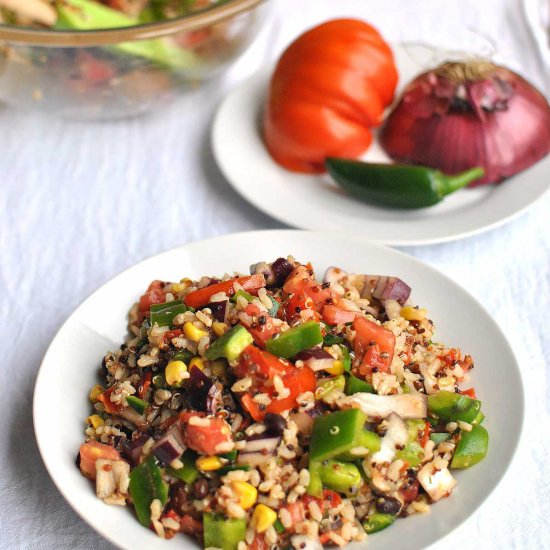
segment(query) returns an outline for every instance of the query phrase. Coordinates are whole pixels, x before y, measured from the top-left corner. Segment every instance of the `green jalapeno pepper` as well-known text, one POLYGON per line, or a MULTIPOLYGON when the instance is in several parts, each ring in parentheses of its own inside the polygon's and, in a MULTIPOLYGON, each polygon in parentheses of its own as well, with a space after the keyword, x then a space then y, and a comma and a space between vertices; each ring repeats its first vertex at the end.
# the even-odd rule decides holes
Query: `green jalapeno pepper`
POLYGON ((380 206, 407 209, 427 207, 437 204, 446 196, 464 187, 484 175, 484 170, 479 167, 473 168, 455 175, 446 175, 438 170, 420 166, 391 164, 376 164, 337 158, 326 158, 326 166, 329 172, 336 182, 352 195, 361 200, 380 206))
POLYGON ((319 323, 312 321, 311 320, 292 328, 284 332, 275 338, 270 339, 266 343, 266 349, 271 353, 276 356, 288 359, 296 355, 301 351, 311 348, 323 342, 323 338, 319 323))
POLYGON ((324 460, 319 465, 318 472, 324 487, 339 492, 348 492, 354 488, 358 488, 363 482, 361 474, 359 470, 355 464, 332 460, 324 460))

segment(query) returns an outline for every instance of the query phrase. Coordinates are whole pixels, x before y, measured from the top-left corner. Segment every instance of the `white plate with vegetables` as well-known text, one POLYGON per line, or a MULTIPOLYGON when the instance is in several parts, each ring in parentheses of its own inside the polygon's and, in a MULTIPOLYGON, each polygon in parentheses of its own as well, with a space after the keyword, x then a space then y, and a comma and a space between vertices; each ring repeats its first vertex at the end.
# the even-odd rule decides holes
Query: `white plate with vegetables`
MULTIPOLYGON (((143 262, 116 277, 88 298, 69 318, 54 339, 42 363, 36 383, 34 398, 34 425, 39 448, 49 473, 62 494, 82 518, 107 539, 121 548, 194 548, 198 545, 181 533, 167 542, 139 524, 130 506, 113 506, 114 496, 108 497, 109 505, 96 497, 93 483, 82 476, 75 462, 92 405, 88 396, 91 388, 100 381, 98 374, 102 357, 110 350, 117 350, 127 331, 127 312, 143 293, 152 280, 179 281, 183 278, 198 280, 204 275, 219 277, 224 273, 245 272, 249 265, 291 255, 303 262, 311 262, 319 278, 331 266, 339 266, 351 273, 367 273, 392 276, 375 278, 377 283, 369 292, 383 302, 388 314, 389 301, 405 300, 405 292, 411 302, 423 306, 435 324, 434 342, 443 342, 472 356, 476 367, 462 384, 464 388, 474 385, 484 416, 483 427, 489 435, 488 451, 484 459, 469 468, 451 469, 453 478, 446 478, 445 492, 457 484, 449 498, 439 494, 430 514, 417 513, 403 519, 397 519, 391 527, 368 537, 368 547, 374 550, 391 547, 419 550, 439 541, 475 512, 504 476, 519 443, 524 415, 524 397, 519 368, 508 342, 490 315, 467 292, 441 273, 411 257, 359 238, 331 233, 314 233, 283 230, 242 233, 190 244, 164 253, 143 262)), ((254 282, 264 276, 267 285, 273 264, 255 267, 254 282)), ((325 284, 315 293, 316 284, 311 280, 308 287, 314 295, 331 292, 339 287, 325 284)), ((191 287, 196 305, 200 309, 207 286, 197 292, 191 287)), ((268 346, 273 353, 286 354, 280 346, 291 344, 291 339, 280 339, 278 347, 268 346)), ((186 284, 166 287, 166 292, 185 292, 186 284)), ((88 454, 79 464, 84 471, 95 458, 88 454)), ((335 311, 333 303, 328 311, 321 307, 323 318, 329 314, 349 314, 335 311)), ((135 394, 131 406, 135 418, 140 400, 135 394)), ((157 283, 145 294, 151 298, 160 287, 157 283)), ((164 306, 159 303, 154 315, 165 315, 164 306)), ((360 369, 375 356, 364 354, 360 369)), ((426 478, 427 490, 436 490, 435 483, 426 478)), ((146 492, 132 494, 136 505, 146 492)), ((333 270, 326 283, 342 274, 333 270)), ((191 303, 191 293, 182 298, 184 304, 191 303)), ((349 545, 350 550, 364 547, 364 543, 349 545)), ((149 481, 136 479, 142 490, 149 481)), ((252 294, 259 290, 242 283, 252 294)), ((117 493, 119 505, 127 498, 117 493)), ((470 429, 478 422, 472 415, 470 429)), ((338 308, 349 302, 336 301, 338 308)), ((363 325, 367 318, 359 312, 363 325)), ((94 422, 88 420, 89 432, 94 422)), ((142 514, 150 508, 141 506, 142 514)))
MULTIPOLYGON (((550 119, 550 109, 542 97, 514 75, 507 75, 516 94, 508 109, 504 108, 510 86, 499 84, 481 92, 476 84, 467 88, 470 95, 477 93, 475 106, 455 97, 446 97, 446 109, 453 103, 453 112, 427 128, 410 127, 422 119, 421 110, 428 109, 435 119, 434 95, 445 93, 442 87, 418 97, 418 85, 413 93, 419 105, 412 112, 401 103, 384 129, 384 139, 380 140, 380 131, 367 128, 365 136, 353 129, 342 143, 336 142, 325 150, 318 148, 329 140, 322 125, 315 124, 310 131, 320 137, 312 146, 307 129, 308 116, 290 109, 290 115, 271 109, 272 114, 264 118, 271 73, 262 73, 241 84, 220 105, 212 129, 212 147, 220 169, 235 190, 256 207, 280 221, 299 228, 357 233, 390 245, 420 245, 454 240, 494 228, 519 215, 547 191, 550 171, 550 156, 529 164, 550 148, 550 138, 545 120, 550 119), (387 182, 396 180, 392 171, 382 178, 378 189, 369 189, 362 201, 353 196, 353 183, 340 186, 326 173, 302 173, 286 169, 306 166, 307 171, 320 171, 321 159, 306 161, 314 148, 317 155, 356 158, 371 163, 392 163, 388 152, 396 159, 417 164, 440 163, 451 174, 483 164, 487 176, 495 180, 528 166, 499 184, 480 185, 460 190, 444 197, 430 190, 428 198, 416 188, 417 178, 404 173, 396 188, 388 192, 387 182), (478 109, 481 117, 487 117, 486 108, 491 110, 487 125, 491 128, 482 130, 481 118, 477 118, 472 127, 472 110, 478 109), (286 167, 276 162, 265 145, 267 119, 271 125, 270 150, 286 167), (296 126, 297 138, 288 135, 288 126, 296 126), (366 152, 359 154, 369 140, 371 130, 374 137, 366 152), (456 151, 463 151, 467 158, 457 159, 456 151), (487 108, 485 96, 491 97, 491 106, 487 108), (359 146, 350 145, 349 140, 359 140, 359 146), (494 98, 496 87, 503 96, 494 98)), ((446 59, 449 53, 415 45, 396 45, 393 49, 399 81, 396 98, 413 78, 446 59)), ((473 68, 487 79, 499 74, 496 70, 474 63, 461 74, 450 70, 452 78, 469 78, 473 68)), ((360 174, 360 188, 372 175, 372 171, 360 174)), ((431 187, 431 176, 425 174, 420 186, 431 187)))

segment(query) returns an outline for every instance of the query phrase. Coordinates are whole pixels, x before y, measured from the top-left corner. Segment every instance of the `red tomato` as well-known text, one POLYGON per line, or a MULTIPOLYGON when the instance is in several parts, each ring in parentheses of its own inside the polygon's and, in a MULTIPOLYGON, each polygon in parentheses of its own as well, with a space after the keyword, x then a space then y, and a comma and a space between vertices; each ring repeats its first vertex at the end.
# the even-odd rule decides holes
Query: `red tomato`
POLYGON ((307 367, 297 368, 291 363, 250 345, 242 353, 235 373, 240 377, 251 376, 253 380, 252 390, 268 394, 272 400, 270 404, 262 408, 253 400, 253 395, 249 393, 243 395, 241 399, 243 405, 255 421, 261 421, 267 413, 280 413, 297 407, 297 397, 302 393, 316 390, 316 380, 315 373, 307 367), (275 389, 271 382, 275 375, 280 376, 284 385, 290 392, 287 397, 278 400, 274 394, 275 389))
POLYGON ((460 360, 461 356, 460 350, 459 350, 455 348, 451 348, 446 355, 438 357, 448 366, 452 366, 456 363, 455 362, 460 360))
POLYGON ((313 300, 308 296, 301 292, 292 295, 284 306, 284 318, 290 324, 297 320, 307 321, 312 320, 319 321, 320 317, 314 308, 315 306, 313 300))
POLYGON ((322 498, 314 497, 310 495, 306 495, 302 497, 302 501, 305 507, 308 507, 309 502, 314 501, 318 504, 322 512, 326 512, 333 508, 338 506, 341 504, 342 500, 340 496, 337 492, 327 489, 323 489, 323 494, 322 498))
POLYGON ((420 441, 419 442, 422 447, 425 447, 427 443, 429 440, 431 429, 431 425, 430 423, 426 421, 424 430, 421 433, 420 441))
POLYGON ((355 317, 362 314, 359 312, 353 311, 349 311, 334 305, 325 305, 322 310, 322 315, 323 321, 329 324, 333 325, 350 323, 354 321, 355 317))
POLYGON ((265 538, 264 534, 256 534, 251 544, 249 545, 248 546, 248 550, 266 550, 270 547, 269 546, 266 541, 265 538))
POLYGON ((151 384, 152 377, 152 373, 151 372, 147 372, 143 377, 138 388, 138 394, 139 398, 143 399, 147 391, 151 384))
POLYGON ((301 501, 297 501, 293 503, 288 503, 280 508, 285 509, 289 512, 291 520, 291 524, 289 528, 291 531, 298 524, 302 522, 306 519, 304 503, 301 501))
POLYGON ((419 490, 419 482, 416 478, 415 480, 409 479, 405 484, 400 490, 400 492, 403 497, 406 506, 408 504, 417 498, 419 490))
POLYGON ((106 411, 111 414, 119 411, 121 408, 110 400, 110 396, 114 390, 116 386, 112 386, 112 387, 106 390, 96 398, 104 405, 106 411))
POLYGON ((255 304, 250 304, 244 309, 244 313, 253 319, 251 323, 246 322, 240 317, 241 322, 247 329, 253 337, 256 344, 261 348, 265 348, 265 342, 270 339, 276 334, 280 332, 280 328, 275 325, 272 318, 265 311, 261 311, 259 307, 255 304))
POLYGON ((326 22, 305 32, 288 47, 279 60, 272 78, 264 112, 263 135, 266 146, 275 161, 290 170, 302 172, 325 172, 324 161, 329 155, 355 159, 368 147, 372 140, 371 129, 382 121, 384 108, 391 103, 397 80, 397 73, 392 52, 377 30, 363 21, 351 19, 338 19, 326 22))
POLYGON ((180 329, 173 329, 175 330, 170 330, 163 333, 159 347, 164 350, 168 348, 172 339, 181 336, 184 332, 180 329))
POLYGON ((463 395, 465 395, 473 399, 476 399, 476 393, 474 388, 472 387, 461 391, 460 393, 463 395))
POLYGON ((197 425, 190 423, 191 417, 206 419, 205 413, 196 412, 182 412, 179 417, 181 422, 184 441, 187 446, 192 449, 201 454, 208 455, 214 455, 224 451, 217 450, 217 446, 222 443, 233 441, 230 426, 226 421, 220 417, 208 417, 209 425, 197 425))
POLYGON ((97 459, 116 460, 121 460, 121 457, 119 453, 114 447, 95 441, 89 441, 89 442, 82 444, 80 448, 80 470, 85 476, 91 479, 96 479, 96 469, 95 464, 97 459))
POLYGON ((393 333, 378 324, 363 317, 356 317, 353 326, 356 332, 354 347, 356 357, 355 361, 355 365, 359 374, 366 378, 371 376, 373 369, 377 369, 380 372, 388 372, 392 361, 395 347, 395 337, 393 333))
POLYGON ((237 278, 207 286, 190 293, 184 299, 186 305, 195 308, 201 307, 209 303, 211 296, 220 292, 225 292, 227 296, 231 296, 235 293, 234 288, 234 283, 240 284, 244 290, 252 294, 256 293, 261 288, 266 286, 265 278, 263 274, 255 274, 255 275, 237 278))
POLYGON ((335 298, 335 294, 330 287, 325 288, 313 279, 310 271, 305 265, 298 265, 291 273, 286 280, 282 290, 290 294, 298 294, 308 296, 313 302, 313 307, 316 311, 320 311, 325 304, 330 303, 335 298))
POLYGON ((166 292, 163 290, 165 285, 162 281, 154 280, 149 286, 145 294, 140 298, 139 305, 139 311, 143 314, 149 314, 150 309, 151 305, 155 304, 164 303, 166 299, 166 292))

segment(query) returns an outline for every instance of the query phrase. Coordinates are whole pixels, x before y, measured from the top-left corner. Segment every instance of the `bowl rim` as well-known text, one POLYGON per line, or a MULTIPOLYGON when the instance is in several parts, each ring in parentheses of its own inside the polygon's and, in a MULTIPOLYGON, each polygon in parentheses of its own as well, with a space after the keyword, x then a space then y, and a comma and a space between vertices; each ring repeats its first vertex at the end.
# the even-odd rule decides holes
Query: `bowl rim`
POLYGON ((230 0, 220 5, 215 5, 191 14, 167 20, 124 27, 76 31, 72 30, 62 30, 40 29, 0 24, 0 40, 14 45, 29 45, 49 47, 89 47, 162 37, 179 32, 186 32, 195 30, 224 21, 246 11, 251 10, 267 0, 230 0))

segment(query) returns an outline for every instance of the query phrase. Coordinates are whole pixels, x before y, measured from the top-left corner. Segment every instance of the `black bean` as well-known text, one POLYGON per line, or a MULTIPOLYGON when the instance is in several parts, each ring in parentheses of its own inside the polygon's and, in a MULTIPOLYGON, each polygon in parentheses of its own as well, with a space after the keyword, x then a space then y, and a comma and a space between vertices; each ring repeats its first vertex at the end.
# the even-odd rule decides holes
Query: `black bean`
POLYGON ((284 430, 286 426, 286 421, 281 415, 272 413, 267 413, 264 418, 264 422, 266 429, 266 435, 277 436, 282 435, 284 430))
POLYGON ((209 493, 209 485, 206 479, 201 478, 195 481, 193 485, 193 493, 197 500, 201 500, 205 498, 209 493))
POLYGON ((388 496, 384 496, 380 497, 376 500, 376 506, 377 510, 381 513, 388 514, 397 515, 401 509, 401 503, 398 499, 388 496))

